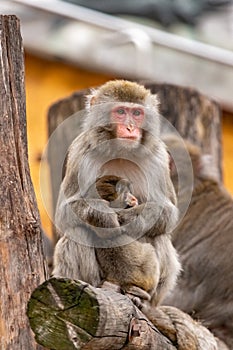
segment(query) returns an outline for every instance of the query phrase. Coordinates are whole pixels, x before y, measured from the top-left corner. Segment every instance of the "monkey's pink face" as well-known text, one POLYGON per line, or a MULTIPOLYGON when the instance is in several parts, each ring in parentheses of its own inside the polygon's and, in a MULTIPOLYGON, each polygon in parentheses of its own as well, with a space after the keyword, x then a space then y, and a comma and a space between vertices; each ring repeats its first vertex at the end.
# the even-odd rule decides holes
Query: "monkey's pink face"
POLYGON ((116 134, 117 138, 130 139, 128 140, 138 141, 141 139, 141 135, 142 133, 141 129, 145 116, 145 115, 143 107, 139 106, 135 106, 131 107, 127 106, 117 106, 112 110, 111 117, 111 121, 116 124, 116 134))

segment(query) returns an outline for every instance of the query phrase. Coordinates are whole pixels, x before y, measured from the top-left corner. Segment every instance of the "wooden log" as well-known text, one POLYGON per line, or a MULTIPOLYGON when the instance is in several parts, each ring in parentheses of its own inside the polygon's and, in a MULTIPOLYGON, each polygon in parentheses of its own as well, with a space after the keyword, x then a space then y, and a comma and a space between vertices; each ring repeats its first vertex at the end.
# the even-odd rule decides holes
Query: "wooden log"
POLYGON ((62 173, 63 163, 69 146, 75 137, 80 133, 81 129, 80 127, 82 119, 83 114, 78 112, 83 110, 85 106, 85 101, 84 97, 88 90, 83 90, 73 94, 69 97, 59 101, 51 106, 48 113, 48 132, 50 140, 48 150, 48 158, 50 170, 52 181, 51 180, 52 198, 52 207, 54 211, 56 205, 58 193, 62 178, 62 173), (66 123, 63 123, 68 117, 70 122, 66 123), (63 124, 62 127, 58 129, 58 126, 63 124))
MULTIPOLYGON (((222 159, 221 136, 221 115, 220 110, 216 102, 198 92, 194 89, 167 84, 145 83, 144 85, 154 93, 158 93, 160 100, 160 114, 164 117, 175 127, 182 137, 188 139, 197 145, 201 147, 202 151, 211 155, 216 168, 216 172, 221 180, 222 176, 222 159)), ((49 110, 48 115, 49 136, 56 135, 53 139, 48 148, 48 160, 50 168, 52 181, 52 196, 53 200, 52 207, 55 208, 60 185, 62 177, 62 168, 66 153, 69 146, 72 141, 80 132, 80 124, 85 114, 78 112, 84 109, 85 101, 84 97, 88 92, 88 90, 83 90, 55 103, 49 110), (66 120, 61 127, 57 127, 66 120)))
POLYGON ((1 149, 0 156, 0 279, 0 350, 42 349, 36 344, 26 316, 26 306, 32 290, 46 278, 46 266, 42 249, 40 220, 29 170, 27 148, 25 102, 23 48, 20 34, 19 21, 15 16, 0 16, 0 50, 1 54, 0 67, 0 90, 1 94, 0 107, 0 145, 1 149))
POLYGON ((166 84, 146 83, 145 86, 150 89, 152 93, 158 94, 160 102, 160 114, 170 121, 182 137, 190 141, 194 144, 200 147, 203 153, 211 155, 220 179, 222 179, 222 148, 221 113, 219 105, 215 101, 200 93, 196 90, 192 88, 177 86, 166 84))
POLYGON ((218 346, 213 336, 208 330, 192 320, 191 317, 172 307, 166 307, 154 308, 149 311, 150 316, 156 323, 156 327, 150 322, 142 312, 138 310, 128 297, 112 290, 95 288, 83 282, 66 279, 52 278, 41 285, 34 291, 28 305, 28 314, 31 326, 36 335, 36 339, 40 344, 55 350, 94 349, 103 350, 115 350, 119 349, 130 350, 176 350, 220 350, 227 349, 218 346))

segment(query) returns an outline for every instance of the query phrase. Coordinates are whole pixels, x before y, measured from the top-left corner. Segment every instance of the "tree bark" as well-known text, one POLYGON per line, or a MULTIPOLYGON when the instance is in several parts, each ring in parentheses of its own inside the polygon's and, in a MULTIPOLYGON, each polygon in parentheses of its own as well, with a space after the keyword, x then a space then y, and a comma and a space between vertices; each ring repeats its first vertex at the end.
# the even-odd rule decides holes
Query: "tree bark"
POLYGON ((69 97, 61 100, 51 106, 48 113, 48 132, 49 136, 48 153, 48 158, 52 181, 51 180, 52 196, 52 208, 55 209, 59 190, 62 178, 62 169, 66 154, 69 146, 73 140, 81 131, 81 124, 83 117, 83 113, 78 113, 84 109, 85 105, 85 96, 89 90, 81 90, 83 91, 76 92, 69 97), (68 119, 69 118, 68 122, 62 123, 68 119), (57 128, 60 124, 61 128, 57 128))
POLYGON ((177 130, 183 138, 187 139, 196 145, 200 147, 203 153, 212 155, 213 161, 217 170, 219 173, 219 178, 222 179, 222 154, 221 113, 219 105, 213 100, 192 88, 170 85, 172 84, 166 84, 146 83, 145 86, 150 89, 152 93, 158 94, 160 102, 160 111, 161 115, 168 119, 177 130))
POLYGON ((148 312, 156 327, 150 322, 142 312, 138 310, 128 297, 112 290, 95 288, 83 282, 66 279, 61 279, 52 278, 41 285, 34 291, 29 302, 28 311, 31 326, 36 335, 36 340, 42 345, 55 350, 72 350, 76 349, 95 350, 115 350, 119 349, 130 350, 202 350, 227 350, 227 348, 220 347, 210 332, 178 309, 171 307, 164 307, 152 308, 148 312))
MULTIPOLYGON (((222 160, 221 137, 221 115, 220 110, 216 102, 198 92, 194 89, 167 84, 145 83, 145 87, 149 88, 152 92, 158 94, 160 101, 160 114, 168 120, 175 127, 182 137, 187 139, 201 148, 203 152, 212 155, 218 177, 222 180, 222 160)), ((48 123, 50 140, 48 150, 48 158, 52 180, 52 196, 53 200, 52 207, 55 209, 57 198, 62 177, 62 169, 68 147, 76 136, 81 132, 80 125, 85 115, 83 111, 85 104, 85 96, 89 90, 82 90, 52 105, 48 113, 48 123)))
POLYGON ((14 16, 0 16, 0 48, 1 52, 0 67, 0 89, 1 93, 0 106, 0 184, 0 284, 0 349, 4 350, 31 349, 41 349, 35 342, 26 315, 26 306, 32 290, 46 278, 46 267, 42 248, 40 220, 30 175, 28 163, 25 106, 24 73, 23 51, 18 18, 14 16))

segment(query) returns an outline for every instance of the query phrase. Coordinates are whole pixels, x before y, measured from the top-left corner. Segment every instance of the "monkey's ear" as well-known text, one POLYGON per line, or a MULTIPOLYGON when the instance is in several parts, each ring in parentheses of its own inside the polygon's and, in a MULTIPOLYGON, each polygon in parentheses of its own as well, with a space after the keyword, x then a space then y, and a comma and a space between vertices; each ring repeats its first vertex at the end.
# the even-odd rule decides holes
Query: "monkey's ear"
POLYGON ((157 94, 151 94, 150 97, 150 102, 153 108, 153 109, 158 110, 158 108, 160 104, 160 102, 157 94))
POLYGON ((115 188, 117 193, 121 193, 122 191, 122 186, 123 188, 122 183, 122 182, 120 179, 116 184, 115 188))
POLYGON ((167 149, 168 154, 169 162, 170 175, 173 176, 177 175, 177 168, 174 160, 170 152, 167 149))
POLYGON ((218 182, 220 181, 218 172, 216 164, 214 164, 213 157, 212 155, 208 154, 202 154, 200 157, 198 164, 198 168, 197 170, 199 177, 206 178, 210 178, 218 182))
POLYGON ((94 89, 92 89, 90 94, 86 96, 86 101, 85 106, 86 104, 86 108, 88 111, 91 107, 92 106, 95 104, 96 104, 97 98, 97 91, 94 89))
POLYGON ((117 181, 115 188, 116 188, 116 192, 119 193, 123 193, 124 190, 130 190, 131 184, 128 180, 123 178, 124 179, 119 179, 121 180, 117 181))

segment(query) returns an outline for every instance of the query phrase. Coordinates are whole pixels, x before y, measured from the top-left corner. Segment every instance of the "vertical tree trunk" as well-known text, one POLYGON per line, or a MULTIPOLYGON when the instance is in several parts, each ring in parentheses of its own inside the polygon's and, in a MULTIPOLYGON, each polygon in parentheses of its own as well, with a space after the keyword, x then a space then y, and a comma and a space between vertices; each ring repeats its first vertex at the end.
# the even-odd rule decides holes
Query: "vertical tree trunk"
POLYGON ((0 229, 0 350, 23 350, 42 349, 34 342, 34 337, 29 327, 26 311, 27 303, 31 293, 46 277, 46 268, 42 246, 40 221, 33 188, 31 181, 28 163, 25 106, 24 73, 23 51, 18 19, 14 16, 0 16, 0 90, 1 94, 0 107, 0 229))

